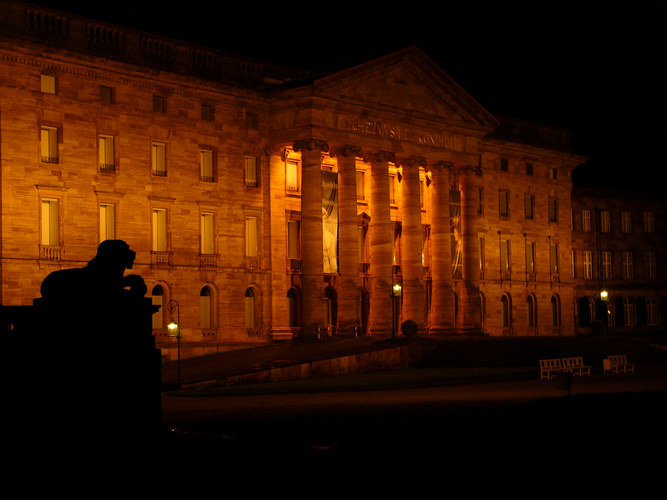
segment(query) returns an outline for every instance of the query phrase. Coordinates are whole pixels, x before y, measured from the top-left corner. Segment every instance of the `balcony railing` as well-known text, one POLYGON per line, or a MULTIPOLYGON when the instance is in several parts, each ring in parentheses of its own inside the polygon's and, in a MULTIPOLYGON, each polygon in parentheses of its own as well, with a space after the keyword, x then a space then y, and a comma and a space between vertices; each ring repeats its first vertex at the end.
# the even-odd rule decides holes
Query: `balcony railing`
POLYGON ((62 257, 62 247, 58 246, 50 245, 40 245, 40 259, 45 260, 56 261, 60 261, 62 257))

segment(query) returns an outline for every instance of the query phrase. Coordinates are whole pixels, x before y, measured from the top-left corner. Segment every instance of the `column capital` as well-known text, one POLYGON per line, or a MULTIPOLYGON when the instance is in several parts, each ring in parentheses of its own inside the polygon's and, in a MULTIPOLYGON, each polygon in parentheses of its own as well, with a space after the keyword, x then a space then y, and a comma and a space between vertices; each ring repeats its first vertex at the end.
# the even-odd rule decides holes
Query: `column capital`
POLYGON ((329 146, 327 142, 323 140, 316 139, 310 138, 312 139, 307 139, 299 140, 294 142, 293 147, 294 151, 311 151, 318 150, 325 153, 329 152, 329 146))
POLYGON ((428 163, 427 170, 432 171, 436 171, 440 172, 445 171, 453 172, 455 167, 453 162, 447 161, 438 161, 433 163, 428 163))
POLYGON ((282 161, 285 161, 289 156, 290 152, 288 148, 284 146, 280 145, 268 145, 265 147, 264 154, 267 156, 280 156, 282 161))
POLYGON ((463 165, 465 166, 457 166, 456 169, 457 173, 462 174, 473 174, 476 176, 481 177, 482 175, 482 171, 481 166, 477 165, 478 166, 467 166, 463 165))
POLYGON ((400 158, 399 163, 402 165, 409 167, 422 167, 427 168, 427 162, 425 158, 416 156, 411 156, 409 157, 404 157, 400 158))
POLYGON ((330 154, 333 156, 364 158, 364 155, 361 147, 353 145, 345 145, 331 148, 330 154))
POLYGON ((385 162, 389 162, 396 163, 396 157, 395 153, 387 151, 377 151, 375 152, 367 153, 364 157, 364 161, 385 162))

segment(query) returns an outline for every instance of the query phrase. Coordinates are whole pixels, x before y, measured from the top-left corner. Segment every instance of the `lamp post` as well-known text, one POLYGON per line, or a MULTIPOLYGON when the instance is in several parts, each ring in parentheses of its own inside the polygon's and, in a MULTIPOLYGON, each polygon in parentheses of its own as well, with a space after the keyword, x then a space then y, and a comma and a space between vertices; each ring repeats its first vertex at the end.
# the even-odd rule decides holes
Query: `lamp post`
POLYGON ((396 299, 401 296, 402 288, 401 283, 394 283, 392 287, 392 291, 391 295, 392 297, 391 304, 392 302, 392 339, 394 339, 396 335, 397 324, 396 311, 397 311, 396 306, 396 299))
POLYGON ((180 314, 179 305, 176 300, 172 299, 167 303, 167 309, 170 315, 170 320, 167 326, 169 332, 169 336, 177 338, 177 381, 180 385, 181 377, 181 360, 180 343, 181 339, 180 322, 180 314), (174 312, 176 316, 176 321, 174 321, 174 312))

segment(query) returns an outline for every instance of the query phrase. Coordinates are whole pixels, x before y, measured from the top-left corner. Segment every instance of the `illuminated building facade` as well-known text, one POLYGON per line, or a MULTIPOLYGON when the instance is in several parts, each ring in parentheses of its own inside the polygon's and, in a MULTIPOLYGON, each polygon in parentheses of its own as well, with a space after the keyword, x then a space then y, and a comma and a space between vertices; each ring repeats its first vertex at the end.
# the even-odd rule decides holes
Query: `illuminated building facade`
MULTIPOLYGON (((421 334, 568 335, 575 334, 575 282, 572 274, 571 171, 583 159, 570 153, 566 132, 492 116, 416 47, 318 78, 210 49, 12 2, 1 2, 2 35, 0 47, 1 261, 2 305, 28 304, 38 295, 41 281, 52 270, 85 265, 102 239, 124 239, 137 253, 135 272, 143 276, 156 304, 177 300, 184 351, 192 355, 252 342, 333 335, 394 336, 406 320, 412 320, 421 334)), ((173 341, 167 335, 168 307, 154 317, 154 332, 163 349, 173 341)))

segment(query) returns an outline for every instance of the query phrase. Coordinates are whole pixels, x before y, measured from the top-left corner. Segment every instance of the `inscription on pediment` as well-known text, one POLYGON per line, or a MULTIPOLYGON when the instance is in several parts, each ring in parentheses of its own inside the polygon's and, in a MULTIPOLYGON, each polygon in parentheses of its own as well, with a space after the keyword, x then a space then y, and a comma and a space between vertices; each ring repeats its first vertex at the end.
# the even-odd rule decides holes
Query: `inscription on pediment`
POLYGON ((463 137, 444 134, 431 130, 407 127, 392 123, 379 120, 356 117, 339 117, 338 126, 340 130, 386 139, 420 145, 447 149, 457 151, 463 151, 465 146, 465 140, 463 137))

